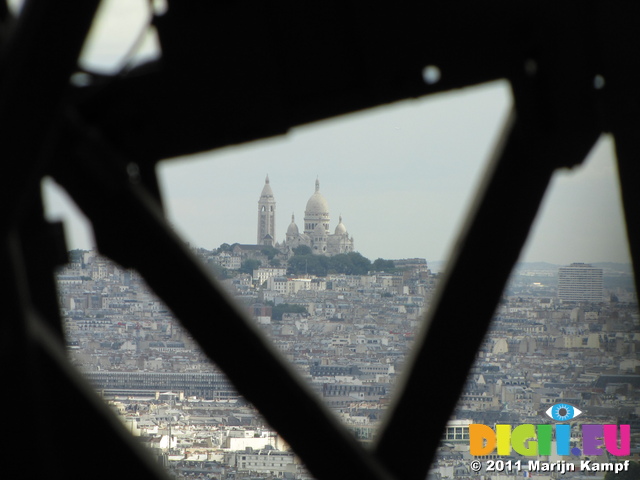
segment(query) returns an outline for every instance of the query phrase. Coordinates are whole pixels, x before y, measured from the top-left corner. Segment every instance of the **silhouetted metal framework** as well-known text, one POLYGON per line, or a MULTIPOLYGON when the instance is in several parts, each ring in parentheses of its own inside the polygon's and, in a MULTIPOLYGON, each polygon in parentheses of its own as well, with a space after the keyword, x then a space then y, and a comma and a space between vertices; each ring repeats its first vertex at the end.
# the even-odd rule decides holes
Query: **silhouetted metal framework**
POLYGON ((72 86, 78 55, 99 2, 95 0, 29 0, 17 20, 0 1, 0 133, 2 140, 2 330, 0 341, 5 419, 20 416, 20 428, 5 437, 11 447, 4 461, 24 469, 27 478, 54 472, 69 478, 166 478, 166 474, 131 439, 70 364, 65 351, 52 270, 66 259, 61 226, 44 220, 39 185, 45 174, 57 179, 91 220, 100 251, 120 264, 137 270, 241 392, 288 441, 317 479, 424 479, 507 279, 523 245, 554 169, 580 164, 603 131, 614 134, 625 214, 636 279, 640 262, 640 224, 638 123, 640 116, 639 13, 633 1, 453 1, 449 2, 273 1, 214 2, 203 0, 169 0, 166 14, 154 18, 162 49, 162 60, 114 77, 92 76, 89 87, 72 86), (369 452, 354 441, 272 347, 227 298, 166 223, 154 170, 159 160, 284 133, 293 126, 394 101, 487 82, 506 78, 512 87, 514 108, 468 222, 460 235, 446 277, 416 345, 405 378, 374 447, 369 452), (239 344, 252 355, 249 361, 232 355, 239 344), (200 322, 202 311, 215 312, 216 322, 200 322), (436 67, 441 76, 422 77, 426 66, 436 67), (483 268, 483 258, 492 258, 492 269, 483 268))

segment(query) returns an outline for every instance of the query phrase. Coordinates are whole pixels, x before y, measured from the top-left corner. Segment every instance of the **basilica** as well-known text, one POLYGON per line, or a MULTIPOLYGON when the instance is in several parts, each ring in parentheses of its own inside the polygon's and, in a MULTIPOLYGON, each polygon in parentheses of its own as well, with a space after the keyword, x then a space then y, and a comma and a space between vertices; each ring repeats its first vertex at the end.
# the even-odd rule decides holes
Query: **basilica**
POLYGON ((320 192, 319 179, 315 183, 315 191, 307 201, 304 217, 304 229, 302 234, 296 223, 293 214, 287 230, 285 240, 281 243, 276 243, 275 226, 276 202, 267 176, 258 204, 258 215, 257 244, 273 246, 284 253, 291 254, 294 248, 304 245, 309 247, 314 254, 330 256, 354 251, 354 240, 349 235, 341 217, 333 233, 330 230, 330 218, 328 202, 320 192))

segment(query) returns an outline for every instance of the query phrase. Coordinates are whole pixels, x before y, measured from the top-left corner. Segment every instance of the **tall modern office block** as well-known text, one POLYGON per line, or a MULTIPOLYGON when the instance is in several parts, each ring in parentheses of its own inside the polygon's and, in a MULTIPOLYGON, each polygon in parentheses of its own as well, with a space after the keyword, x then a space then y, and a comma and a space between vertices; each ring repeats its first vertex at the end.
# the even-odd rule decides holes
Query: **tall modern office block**
POLYGON ((558 287, 558 296, 562 301, 571 302, 603 302, 603 270, 584 263, 574 263, 569 266, 559 268, 558 287))

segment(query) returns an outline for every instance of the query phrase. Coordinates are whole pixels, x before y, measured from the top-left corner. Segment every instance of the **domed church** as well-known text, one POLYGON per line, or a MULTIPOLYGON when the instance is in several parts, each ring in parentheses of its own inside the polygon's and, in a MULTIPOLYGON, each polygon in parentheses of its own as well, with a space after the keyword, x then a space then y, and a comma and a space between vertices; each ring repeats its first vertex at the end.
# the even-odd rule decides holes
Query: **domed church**
POLYGON ((304 245, 309 246, 314 254, 330 256, 354 251, 354 240, 349 235, 341 217, 333 233, 330 230, 330 216, 328 203, 320 191, 319 179, 315 183, 315 191, 307 202, 304 217, 304 230, 302 234, 295 222, 294 214, 287 229, 285 240, 282 244, 274 244, 275 236, 275 200, 267 177, 258 205, 259 214, 258 225, 258 243, 273 245, 290 254, 294 248, 304 245))

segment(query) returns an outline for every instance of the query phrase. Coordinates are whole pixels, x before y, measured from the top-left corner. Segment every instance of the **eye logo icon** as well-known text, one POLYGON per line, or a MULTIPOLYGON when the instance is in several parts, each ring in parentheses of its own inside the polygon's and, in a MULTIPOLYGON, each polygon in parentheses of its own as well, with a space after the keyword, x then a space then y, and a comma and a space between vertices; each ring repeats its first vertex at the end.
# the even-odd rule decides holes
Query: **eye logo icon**
POLYGON ((565 403, 559 403, 552 406, 545 412, 548 416, 554 420, 559 421, 568 421, 573 419, 580 415, 583 412, 577 408, 565 403))

